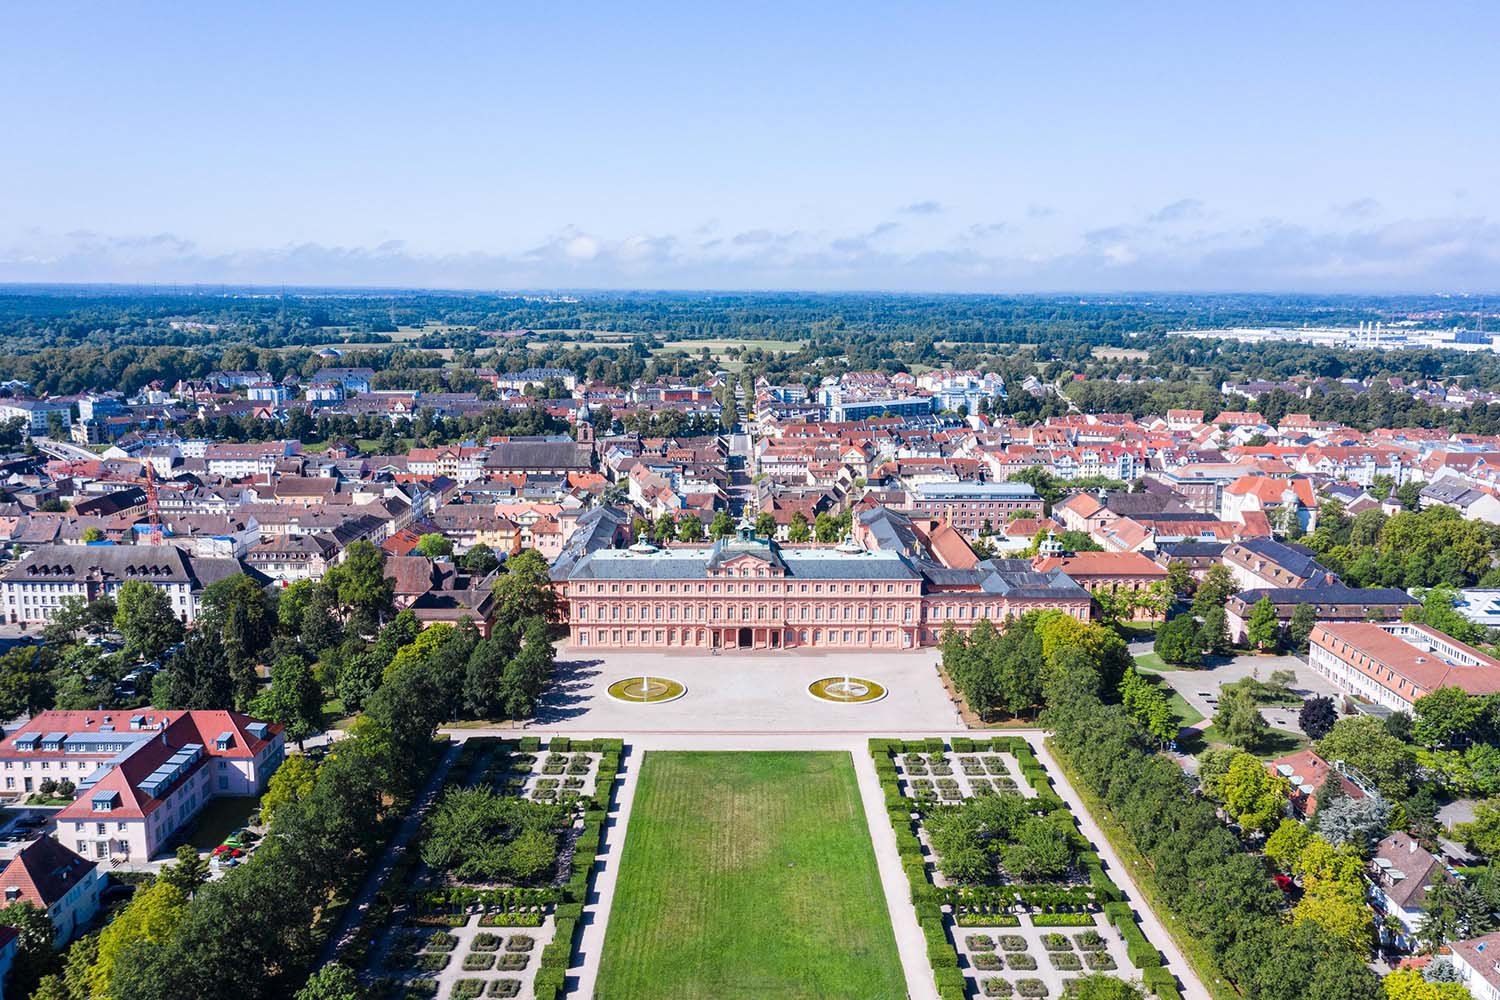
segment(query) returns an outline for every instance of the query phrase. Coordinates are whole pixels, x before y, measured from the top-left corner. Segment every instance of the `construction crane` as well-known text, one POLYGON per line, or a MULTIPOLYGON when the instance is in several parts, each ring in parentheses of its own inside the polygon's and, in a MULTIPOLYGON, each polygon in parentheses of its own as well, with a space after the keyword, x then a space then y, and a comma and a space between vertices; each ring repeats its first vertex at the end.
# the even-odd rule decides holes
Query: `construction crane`
POLYGON ((148 534, 147 544, 158 545, 163 543, 163 530, 160 515, 154 468, 154 464, 148 459, 145 463, 145 486, 147 506, 148 534))

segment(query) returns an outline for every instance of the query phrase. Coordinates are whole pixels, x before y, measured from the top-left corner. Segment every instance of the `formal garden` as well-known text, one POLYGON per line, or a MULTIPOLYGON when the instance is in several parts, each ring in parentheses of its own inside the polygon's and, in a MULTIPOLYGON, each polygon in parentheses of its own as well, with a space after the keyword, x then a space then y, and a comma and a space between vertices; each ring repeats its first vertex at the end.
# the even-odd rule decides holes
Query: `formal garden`
POLYGON ((619 740, 576 741, 528 737, 512 740, 473 738, 466 742, 423 826, 414 850, 399 861, 381 890, 346 961, 358 960, 378 996, 399 1000, 465 1000, 488 997, 555 1000, 562 992, 623 748, 619 740))
POLYGON ((907 991, 852 760, 848 752, 647 752, 643 756, 605 937, 596 996, 617 1000, 722 1000, 729 997, 840 1000, 903 1000, 907 991))
POLYGON ((870 747, 942 1000, 959 1000, 974 993, 987 997, 1067 997, 1089 976, 1102 974, 1140 980, 1162 1000, 1181 1000, 1175 977, 1162 967, 1162 956, 1146 939, 1131 910, 1024 737, 982 739, 870 740, 870 747))

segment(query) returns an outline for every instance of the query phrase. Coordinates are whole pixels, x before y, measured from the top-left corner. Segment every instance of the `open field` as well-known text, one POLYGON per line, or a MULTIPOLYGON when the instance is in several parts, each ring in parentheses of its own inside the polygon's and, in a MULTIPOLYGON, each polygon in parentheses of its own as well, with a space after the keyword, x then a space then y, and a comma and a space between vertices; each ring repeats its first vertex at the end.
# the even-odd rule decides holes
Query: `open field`
POLYGON ((684 352, 696 354, 707 348, 711 354, 719 354, 731 348, 750 349, 757 349, 774 352, 782 351, 793 352, 800 350, 806 344, 806 340, 746 340, 742 341, 702 339, 666 341, 660 348, 656 348, 652 353, 661 354, 672 352, 684 352))
POLYGON ((769 997, 832 1000, 899 1000, 907 991, 850 755, 843 752, 649 752, 644 756, 605 937, 596 997, 618 1000, 757 1000, 769 997))

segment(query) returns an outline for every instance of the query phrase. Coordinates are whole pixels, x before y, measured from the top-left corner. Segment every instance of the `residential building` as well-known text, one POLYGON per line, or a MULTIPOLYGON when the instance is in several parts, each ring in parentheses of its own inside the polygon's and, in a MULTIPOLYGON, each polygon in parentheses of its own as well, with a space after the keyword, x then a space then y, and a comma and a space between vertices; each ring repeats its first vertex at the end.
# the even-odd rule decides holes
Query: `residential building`
POLYGON ((0 906, 6 907, 22 902, 28 902, 45 911, 52 922, 55 930, 54 947, 62 948, 90 924, 99 908, 99 894, 106 877, 96 863, 70 850, 50 835, 45 834, 23 848, 0 868, 0 906))
POLYGON ((1420 603, 1399 588, 1352 588, 1337 580, 1327 579, 1298 588, 1265 588, 1241 591, 1227 598, 1225 608, 1232 642, 1244 642, 1251 609, 1262 599, 1269 599, 1282 629, 1286 627, 1299 605, 1308 605, 1321 622, 1359 622, 1399 620, 1406 608, 1420 603))
POLYGON ((1462 981, 1475 1000, 1500 1000, 1500 930, 1477 938, 1451 943, 1452 961, 1462 981))
POLYGON ((200 558, 172 545, 129 545, 49 544, 35 548, 0 574, 0 608, 7 623, 46 624, 67 597, 81 597, 89 601, 114 596, 126 580, 142 580, 166 592, 178 617, 187 625, 196 620, 202 590, 211 583, 243 571, 242 565, 235 559, 200 558))
POLYGON ((1317 562, 1313 551, 1303 546, 1283 543, 1270 538, 1248 538, 1231 544, 1223 554, 1223 563, 1241 589, 1287 588, 1294 589, 1326 578, 1329 572, 1317 562))
POLYGON ((1425 904, 1429 889, 1434 885, 1459 881, 1443 861, 1426 850, 1410 835, 1403 831, 1389 835, 1377 845, 1369 867, 1371 899, 1377 914, 1377 929, 1383 945, 1403 951, 1417 950, 1421 929, 1426 919, 1425 904))
POLYGON ((257 721, 233 711, 163 711, 145 710, 44 711, 0 741, 0 767, 7 791, 19 794, 33 790, 44 778, 71 779, 78 788, 76 800, 54 814, 54 834, 88 858, 149 860, 214 797, 259 795, 284 756, 283 726, 257 721))
POLYGON ((925 515, 946 518, 957 528, 970 537, 978 537, 983 529, 998 530, 1014 515, 1041 516, 1042 500, 1030 484, 1014 482, 950 482, 946 483, 918 483, 908 492, 905 509, 925 515))
POLYGON ((1475 696, 1500 693, 1500 661, 1424 625, 1412 623, 1320 622, 1310 635, 1309 665, 1349 693, 1393 710, 1411 712, 1417 699, 1442 687, 1456 686, 1475 696))

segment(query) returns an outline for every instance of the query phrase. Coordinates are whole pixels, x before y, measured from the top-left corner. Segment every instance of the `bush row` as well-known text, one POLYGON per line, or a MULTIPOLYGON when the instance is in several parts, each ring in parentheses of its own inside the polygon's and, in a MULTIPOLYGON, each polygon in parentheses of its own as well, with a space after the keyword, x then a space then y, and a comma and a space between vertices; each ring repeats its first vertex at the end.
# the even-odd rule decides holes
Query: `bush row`
POLYGON ((601 846, 605 820, 613 795, 623 744, 621 740, 565 741, 559 746, 559 738, 554 738, 549 746, 551 752, 598 752, 603 754, 599 765, 594 807, 584 812, 584 823, 575 842, 570 876, 562 892, 563 900, 554 909, 555 933, 552 941, 542 949, 533 989, 536 1000, 558 1000, 564 993, 567 969, 570 965, 577 931, 601 846))

